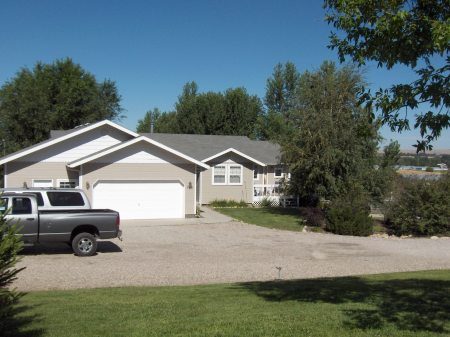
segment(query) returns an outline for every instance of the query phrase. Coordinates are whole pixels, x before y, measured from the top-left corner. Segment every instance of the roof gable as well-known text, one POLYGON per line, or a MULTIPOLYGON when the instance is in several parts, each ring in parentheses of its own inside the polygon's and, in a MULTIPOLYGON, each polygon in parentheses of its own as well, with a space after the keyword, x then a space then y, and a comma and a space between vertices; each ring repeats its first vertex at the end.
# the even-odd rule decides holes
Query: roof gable
POLYGON ((204 168, 208 170, 209 165, 197 160, 182 153, 165 145, 144 136, 141 136, 119 144, 97 152, 93 154, 84 157, 71 162, 66 165, 70 168, 74 168, 86 163, 103 157, 125 148, 126 148, 140 142, 145 142, 155 146, 177 156, 204 168))
MULTIPOLYGON (((4 164, 17 159, 33 154, 37 152, 45 149, 53 145, 59 144, 65 141, 86 133, 95 129, 106 125, 116 129, 132 137, 138 137, 138 134, 108 120, 104 120, 99 122, 91 124, 87 124, 73 129, 64 131, 57 134, 57 137, 51 138, 47 140, 22 150, 16 152, 4 157, 0 161, 0 165, 4 164)), ((56 136, 53 132, 51 136, 56 136)))

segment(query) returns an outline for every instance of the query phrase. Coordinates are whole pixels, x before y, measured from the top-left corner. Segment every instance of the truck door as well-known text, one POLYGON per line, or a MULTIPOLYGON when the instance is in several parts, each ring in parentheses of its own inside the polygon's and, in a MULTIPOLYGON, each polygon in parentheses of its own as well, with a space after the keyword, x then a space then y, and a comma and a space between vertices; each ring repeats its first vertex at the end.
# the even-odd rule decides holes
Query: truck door
POLYGON ((10 213, 5 217, 10 220, 10 224, 16 224, 20 234, 23 235, 23 241, 26 243, 33 243, 37 241, 38 237, 39 219, 36 205, 33 206, 32 198, 26 197, 22 197, 19 196, 10 198, 11 204, 7 206, 10 207, 10 213))

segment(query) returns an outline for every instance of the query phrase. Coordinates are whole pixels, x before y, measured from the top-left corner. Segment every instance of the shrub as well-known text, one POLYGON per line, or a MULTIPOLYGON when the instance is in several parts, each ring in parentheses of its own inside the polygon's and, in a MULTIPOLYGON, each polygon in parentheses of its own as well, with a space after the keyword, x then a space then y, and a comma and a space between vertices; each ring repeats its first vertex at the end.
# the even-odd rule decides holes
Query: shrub
POLYGON ((307 224, 307 225, 315 227, 323 227, 325 224, 325 215, 322 209, 318 207, 302 207, 298 210, 300 210, 300 214, 305 220, 307 224))
POLYGON ((265 208, 273 207, 272 206, 272 202, 270 198, 266 197, 262 199, 260 203, 260 207, 265 208))
POLYGON ((232 200, 220 199, 216 199, 218 200, 213 200, 209 205, 215 208, 243 208, 248 207, 248 204, 243 200, 239 201, 239 202, 232 200))
POLYGON ((426 170, 424 171, 429 172, 434 172, 434 171, 433 167, 426 167, 426 170))
POLYGON ((0 212, 0 331, 7 331, 8 325, 13 318, 13 307, 21 295, 21 293, 19 293, 13 289, 8 288, 12 282, 16 279, 16 275, 24 268, 16 269, 15 265, 19 260, 18 254, 22 248, 22 243, 20 238, 17 234, 16 227, 8 225, 3 212, 0 212))
POLYGON ((326 230, 330 231, 336 234, 344 235, 367 236, 373 233, 373 221, 370 216, 370 209, 367 197, 363 192, 358 189, 353 188, 345 195, 335 198, 326 209, 326 230))
POLYGON ((397 235, 405 235, 428 236, 442 234, 446 235, 450 234, 450 195, 448 191, 450 190, 450 175, 446 174, 439 179, 433 181, 421 180, 410 180, 404 179, 401 189, 397 190, 392 201, 387 205, 386 226, 390 232, 397 235))

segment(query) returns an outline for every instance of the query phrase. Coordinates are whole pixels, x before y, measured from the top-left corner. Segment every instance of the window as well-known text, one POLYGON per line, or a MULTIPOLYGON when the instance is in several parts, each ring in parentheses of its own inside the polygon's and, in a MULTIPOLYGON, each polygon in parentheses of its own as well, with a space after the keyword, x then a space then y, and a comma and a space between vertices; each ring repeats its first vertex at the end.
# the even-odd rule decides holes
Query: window
POLYGON ((0 214, 4 214, 7 211, 8 207, 8 200, 5 198, 1 199, 0 200, 0 214))
POLYGON ((213 167, 213 185, 242 185, 242 165, 236 164, 221 164, 213 167))
POLYGON ((26 198, 18 197, 17 198, 13 198, 12 207, 12 214, 31 214, 32 212, 32 206, 30 198, 26 198))
POLYGON ((240 165, 229 165, 229 184, 241 184, 242 172, 242 166, 240 165))
POLYGON ((216 184, 226 184, 226 166, 224 165, 217 165, 213 167, 213 183, 216 184))
POLYGON ((76 192, 68 192, 48 191, 47 194, 49 201, 52 206, 84 206, 85 204, 83 198, 80 193, 76 192))
POLYGON ((74 179, 58 179, 58 187, 61 188, 66 188, 70 189, 71 188, 76 188, 78 184, 78 180, 74 179))
POLYGON ((44 188, 53 187, 53 180, 51 179, 33 179, 32 182, 32 187, 40 187, 44 188))
POLYGON ((274 176, 277 177, 282 177, 283 175, 283 171, 281 167, 277 167, 276 169, 275 167, 274 176))
POLYGON ((36 197, 37 205, 39 206, 43 206, 44 204, 43 198, 41 193, 34 193, 33 191, 32 195, 33 193, 36 197))

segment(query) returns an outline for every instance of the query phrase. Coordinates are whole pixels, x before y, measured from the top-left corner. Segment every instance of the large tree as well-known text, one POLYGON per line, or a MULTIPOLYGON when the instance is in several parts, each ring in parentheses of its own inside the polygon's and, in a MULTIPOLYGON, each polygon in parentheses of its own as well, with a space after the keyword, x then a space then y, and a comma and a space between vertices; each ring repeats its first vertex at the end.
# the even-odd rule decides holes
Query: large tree
POLYGON ((265 139, 269 139, 277 141, 286 131, 286 126, 289 119, 289 114, 295 107, 295 101, 298 88, 300 75, 292 61, 285 64, 279 63, 275 66, 271 77, 267 79, 266 86, 266 92, 264 102, 266 109, 266 114, 264 119, 262 119, 263 124, 261 128, 261 136, 265 139))
POLYGON ((109 80, 98 82, 95 77, 70 59, 62 59, 50 64, 37 63, 32 70, 25 68, 19 71, 14 78, 4 84, 0 90, 0 137, 6 140, 8 153, 28 146, 48 138, 51 129, 70 129, 82 124, 89 123, 105 119, 117 119, 121 118, 122 109, 120 105, 120 98, 115 83, 109 80))
MULTIPOLYGON (((188 82, 183 88, 182 92, 175 106, 177 111, 170 113, 160 113, 156 110, 155 127, 154 132, 163 132, 197 134, 228 135, 240 135, 255 138, 258 136, 258 123, 262 115, 262 104, 259 98, 248 94, 244 88, 232 88, 228 89, 224 92, 211 92, 199 93, 197 84, 194 82, 188 82)), ((138 132, 142 129, 149 130, 150 116, 148 112, 144 119, 138 122, 138 132)))
POLYGON ((449 110, 450 106, 450 58, 448 54, 450 46, 450 1, 443 0, 324 0, 327 13, 326 20, 338 30, 331 35, 331 48, 336 48, 342 62, 348 56, 353 61, 361 65, 369 61, 376 61, 379 67, 390 69, 399 63, 410 68, 418 75, 414 82, 394 85, 389 88, 381 89, 374 94, 369 91, 363 97, 369 105, 374 104, 381 112, 383 122, 399 132, 409 128, 410 109, 416 113, 414 127, 419 129, 422 137, 416 144, 418 151, 432 148, 431 142, 440 136, 442 130, 448 128, 450 124, 449 110))
POLYGON ((300 77, 295 106, 289 117, 289 131, 282 141, 282 146, 284 161, 289 165, 291 172, 290 186, 294 193, 299 195, 304 202, 314 203, 322 198, 331 199, 346 192, 353 184, 358 184, 370 194, 372 187, 367 186, 367 179, 374 170, 377 158, 376 153, 378 138, 376 126, 370 122, 368 112, 359 105, 359 93, 360 87, 364 82, 360 73, 354 67, 348 66, 337 69, 334 63, 326 62, 316 71, 303 73, 300 77))
POLYGON ((158 133, 178 133, 178 126, 176 112, 161 112, 157 107, 152 110, 147 111, 143 119, 139 120, 138 124, 136 129, 138 133, 147 133, 151 132, 151 124, 153 121, 153 132, 158 133))

